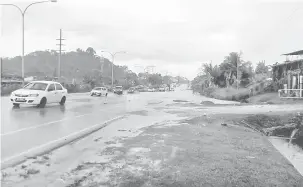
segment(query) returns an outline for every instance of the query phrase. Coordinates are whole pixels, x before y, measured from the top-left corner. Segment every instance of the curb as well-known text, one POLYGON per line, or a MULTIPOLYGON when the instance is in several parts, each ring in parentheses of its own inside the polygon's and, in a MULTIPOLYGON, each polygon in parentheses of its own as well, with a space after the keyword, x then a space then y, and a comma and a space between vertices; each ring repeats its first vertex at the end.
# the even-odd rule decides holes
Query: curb
POLYGON ((75 132, 59 139, 51 141, 47 143, 30 149, 17 155, 12 156, 2 161, 1 162, 1 170, 17 165, 23 162, 29 158, 30 158, 42 155, 59 148, 66 145, 67 144, 73 142, 91 134, 103 128, 112 123, 125 117, 127 115, 122 115, 124 116, 119 116, 99 124, 94 125, 90 127, 80 130, 82 131, 75 132))

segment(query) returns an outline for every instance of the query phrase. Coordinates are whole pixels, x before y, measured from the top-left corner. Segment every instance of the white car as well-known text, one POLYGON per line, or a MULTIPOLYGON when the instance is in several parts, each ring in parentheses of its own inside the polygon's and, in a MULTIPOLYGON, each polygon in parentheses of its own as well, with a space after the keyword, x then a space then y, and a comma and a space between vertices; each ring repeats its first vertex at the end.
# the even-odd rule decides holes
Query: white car
POLYGON ((45 107, 46 104, 51 103, 59 103, 60 105, 64 105, 66 101, 67 93, 67 91, 60 83, 52 81, 32 81, 26 85, 22 88, 15 91, 11 93, 10 99, 14 106, 19 107, 21 103, 22 104, 31 105, 36 105, 41 108, 45 107))
POLYGON ((96 87, 91 91, 90 95, 91 93, 91 96, 95 96, 93 95, 99 96, 103 96, 101 95, 106 96, 107 96, 108 92, 107 88, 105 87, 96 87))

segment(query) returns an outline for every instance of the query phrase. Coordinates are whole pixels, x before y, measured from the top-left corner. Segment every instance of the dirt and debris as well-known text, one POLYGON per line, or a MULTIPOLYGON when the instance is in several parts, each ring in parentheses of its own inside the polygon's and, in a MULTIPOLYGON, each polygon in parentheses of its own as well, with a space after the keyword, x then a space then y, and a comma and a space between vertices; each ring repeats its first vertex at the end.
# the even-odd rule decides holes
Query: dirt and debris
POLYGON ((204 105, 208 106, 211 105, 215 105, 215 103, 211 101, 202 101, 201 104, 204 105))
POLYGON ((250 127, 268 136, 276 136, 289 138, 294 130, 298 128, 298 132, 295 134, 293 142, 303 148, 303 112, 293 113, 285 112, 282 114, 277 115, 273 114, 269 114, 265 115, 265 114, 250 115, 244 118, 244 122, 241 124, 249 124, 250 127))
POLYGON ((181 103, 179 102, 183 103, 190 102, 186 100, 173 100, 173 102, 176 102, 181 103))

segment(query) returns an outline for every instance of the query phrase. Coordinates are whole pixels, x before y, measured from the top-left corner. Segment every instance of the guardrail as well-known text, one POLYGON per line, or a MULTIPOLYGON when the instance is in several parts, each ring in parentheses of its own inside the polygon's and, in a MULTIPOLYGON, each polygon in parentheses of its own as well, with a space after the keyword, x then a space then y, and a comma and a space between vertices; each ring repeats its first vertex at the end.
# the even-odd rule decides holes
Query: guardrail
POLYGON ((282 89, 278 90, 279 97, 282 98, 303 98, 303 89, 282 89))

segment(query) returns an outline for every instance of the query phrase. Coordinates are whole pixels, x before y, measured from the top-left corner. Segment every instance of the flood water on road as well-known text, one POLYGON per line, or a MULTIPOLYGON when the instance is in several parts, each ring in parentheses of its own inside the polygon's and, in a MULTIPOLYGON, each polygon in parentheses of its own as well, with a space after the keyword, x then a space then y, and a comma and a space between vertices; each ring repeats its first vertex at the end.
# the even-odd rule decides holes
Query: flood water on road
POLYGON ((280 153, 290 161, 302 176, 303 176, 303 151, 299 146, 290 144, 288 147, 288 142, 285 141, 280 139, 269 138, 269 140, 280 153))

